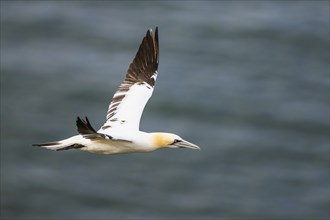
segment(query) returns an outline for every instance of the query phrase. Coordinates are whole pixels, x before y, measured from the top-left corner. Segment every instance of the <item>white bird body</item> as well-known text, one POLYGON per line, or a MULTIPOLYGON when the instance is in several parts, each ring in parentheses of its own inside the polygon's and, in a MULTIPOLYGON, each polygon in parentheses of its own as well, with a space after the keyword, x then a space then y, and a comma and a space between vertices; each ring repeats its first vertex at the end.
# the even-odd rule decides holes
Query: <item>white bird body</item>
POLYGON ((130 65, 125 79, 116 91, 110 104, 108 110, 105 124, 96 132, 91 125, 87 117, 84 119, 77 118, 77 129, 79 134, 63 140, 34 145, 58 151, 72 149, 78 149, 92 153, 109 154, 118 154, 140 152, 151 152, 158 149, 165 148, 182 148, 201 149, 197 146, 184 140, 175 134, 158 132, 150 133, 144 132, 139 130, 140 119, 145 106, 153 92, 154 86, 158 73, 159 52, 158 33, 158 27, 154 34, 150 28, 145 36, 133 61, 130 65))
POLYGON ((45 148, 53 149, 57 150, 67 146, 71 146, 78 143, 84 146, 78 149, 89 152, 93 153, 106 154, 131 153, 132 152, 148 152, 156 150, 153 146, 150 140, 148 133, 143 132, 139 132, 135 134, 134 133, 129 135, 130 141, 125 139, 119 140, 106 139, 92 140, 84 138, 82 135, 76 135, 67 139, 60 141, 58 145, 53 145, 45 148))

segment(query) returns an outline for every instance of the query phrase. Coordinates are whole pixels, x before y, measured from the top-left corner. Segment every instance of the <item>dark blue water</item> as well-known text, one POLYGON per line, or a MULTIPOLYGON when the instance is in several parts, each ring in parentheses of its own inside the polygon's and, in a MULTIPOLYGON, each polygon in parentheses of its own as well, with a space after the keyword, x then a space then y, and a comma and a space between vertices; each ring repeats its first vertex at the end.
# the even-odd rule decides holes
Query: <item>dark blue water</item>
POLYGON ((1 1, 1 219, 208 219, 212 218, 241 219, 329 219, 329 1, 219 1, 165 2, 47 1, 1 1), (55 152, 30 146, 31 144, 62 139, 75 134, 75 117, 87 115, 96 128, 103 124, 107 107, 114 92, 121 81, 147 29, 159 26, 160 50, 159 76, 153 96, 146 108, 141 123, 141 130, 174 132, 201 147, 202 151, 182 150, 161 150, 150 154, 96 155, 78 151, 55 152))

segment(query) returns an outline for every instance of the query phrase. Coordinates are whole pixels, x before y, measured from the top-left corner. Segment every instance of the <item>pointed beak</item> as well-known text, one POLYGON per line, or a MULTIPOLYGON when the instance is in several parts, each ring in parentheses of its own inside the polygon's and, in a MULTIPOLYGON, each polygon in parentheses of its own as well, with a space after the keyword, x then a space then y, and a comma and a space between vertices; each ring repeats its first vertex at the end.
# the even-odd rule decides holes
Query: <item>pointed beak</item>
POLYGON ((199 149, 201 148, 196 145, 184 140, 180 140, 182 141, 175 143, 175 147, 176 146, 179 148, 188 148, 196 150, 201 150, 199 149))

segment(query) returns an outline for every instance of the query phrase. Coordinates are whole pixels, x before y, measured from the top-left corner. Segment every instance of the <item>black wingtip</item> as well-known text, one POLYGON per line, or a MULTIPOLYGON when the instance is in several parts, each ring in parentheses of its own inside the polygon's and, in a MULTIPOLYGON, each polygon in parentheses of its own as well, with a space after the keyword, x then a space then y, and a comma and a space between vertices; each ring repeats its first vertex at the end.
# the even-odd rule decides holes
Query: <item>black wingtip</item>
POLYGON ((155 38, 156 45, 157 55, 157 63, 159 60, 159 47, 158 32, 158 26, 156 26, 155 31, 155 36, 154 34, 155 38))
POLYGON ((36 146, 40 147, 47 146, 59 145, 61 143, 57 142, 48 142, 48 143, 34 144, 32 144, 32 146, 36 146))
POLYGON ((88 134, 92 134, 97 133, 93 127, 91 125, 87 117, 85 115, 85 119, 81 119, 80 117, 77 117, 76 124, 78 133, 82 135, 88 134))
POLYGON ((157 43, 158 41, 158 26, 156 26, 155 31, 155 36, 157 43))

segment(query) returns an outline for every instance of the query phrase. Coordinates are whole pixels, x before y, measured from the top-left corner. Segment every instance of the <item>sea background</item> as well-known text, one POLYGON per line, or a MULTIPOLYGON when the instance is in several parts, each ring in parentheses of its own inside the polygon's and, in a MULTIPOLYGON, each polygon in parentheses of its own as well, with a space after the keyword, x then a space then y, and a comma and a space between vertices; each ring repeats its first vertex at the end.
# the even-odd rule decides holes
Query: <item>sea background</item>
POLYGON ((1 219, 271 219, 329 219, 329 1, 1 1, 1 219), (141 129, 145 131, 164 131, 176 133, 201 147, 201 151, 168 149, 146 154, 106 155, 91 154, 75 150, 58 152, 30 146, 35 143, 59 140, 76 134, 75 123, 76 116, 88 116, 93 126, 98 129, 104 122, 107 107, 117 87, 121 82, 147 30, 159 26, 160 52, 159 75, 153 95, 146 107, 141 122, 141 129))

